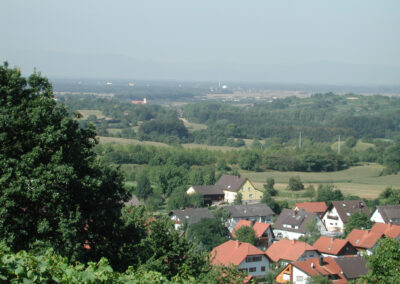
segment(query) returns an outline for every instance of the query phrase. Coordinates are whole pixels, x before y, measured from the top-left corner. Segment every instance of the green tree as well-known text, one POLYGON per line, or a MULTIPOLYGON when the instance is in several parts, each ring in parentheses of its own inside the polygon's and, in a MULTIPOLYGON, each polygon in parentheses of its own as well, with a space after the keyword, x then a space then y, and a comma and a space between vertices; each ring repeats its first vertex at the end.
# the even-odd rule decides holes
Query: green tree
POLYGON ((234 205, 241 205, 242 203, 242 193, 238 192, 235 197, 234 201, 234 205))
POLYGON ((345 145, 350 148, 353 148, 357 143, 357 139, 356 139, 352 136, 351 136, 347 138, 345 142, 345 145))
POLYGON ((318 238, 320 237, 320 233, 319 229, 317 225, 317 219, 315 219, 308 221, 306 224, 306 231, 305 235, 300 237, 299 240, 307 243, 311 245, 313 245, 318 238))
POLYGON ((267 178, 266 183, 265 185, 264 183, 264 189, 272 196, 276 196, 278 192, 277 191, 274 187, 275 183, 275 180, 272 178, 267 178))
POLYGON ((361 277, 361 281, 366 281, 366 283, 378 283, 385 284, 398 283, 400 276, 400 240, 396 240, 391 238, 384 238, 378 241, 378 246, 375 248, 374 253, 367 258, 367 266, 370 268, 366 276, 361 277))
POLYGON ((143 199, 147 199, 147 197, 153 193, 153 189, 152 188, 149 180, 145 172, 143 172, 139 175, 137 183, 136 192, 135 190, 137 197, 143 199))
POLYGON ((267 204, 272 210, 274 212, 277 214, 280 214, 281 210, 280 206, 279 205, 271 196, 267 191, 265 191, 263 192, 263 196, 261 202, 262 203, 267 204))
POLYGON ((396 173, 400 171, 400 143, 397 143, 397 144, 390 146, 386 149, 383 155, 384 163, 388 168, 392 170, 393 173, 396 173))
POLYGON ((177 209, 181 209, 185 207, 189 204, 188 197, 185 191, 179 190, 175 190, 168 199, 167 202, 167 209, 170 210, 177 209))
POLYGON ((369 217, 366 213, 362 212, 357 212, 352 215, 349 218, 346 224, 345 225, 345 234, 347 235, 354 229, 370 229, 372 225, 372 223, 369 218, 369 217))
POLYGON ((336 188, 335 190, 333 185, 319 185, 317 190, 317 194, 316 201, 321 201, 328 202, 342 200, 344 199, 344 197, 341 191, 337 189, 336 188))
POLYGON ((289 179, 289 183, 287 189, 292 191, 296 191, 303 190, 304 188, 304 186, 299 176, 295 176, 297 177, 292 177, 289 179))
POLYGON ((394 189, 390 187, 387 187, 379 196, 377 202, 378 204, 387 205, 396 205, 400 203, 400 189, 394 189))
POLYGON ((128 195, 123 186, 123 179, 119 171, 103 164, 96 157, 93 148, 96 144, 95 132, 92 126, 80 128, 77 121, 70 117, 67 110, 62 106, 57 106, 50 83, 38 73, 34 73, 27 79, 23 78, 18 69, 9 69, 6 62, 0 69, 0 189, 0 239, 15 251, 28 248, 34 243, 39 241, 46 246, 51 246, 58 252, 72 260, 99 260, 101 256, 106 256, 113 264, 122 258, 120 249, 124 236, 121 214, 122 202, 128 200, 128 195), (84 243, 90 246, 90 250, 84 249, 84 243))
POLYGON ((235 231, 236 239, 242 242, 251 243, 249 244, 255 245, 256 239, 254 229, 248 226, 241 226, 240 228, 235 231))
POLYGON ((215 247, 219 245, 228 240, 230 235, 228 229, 224 225, 224 223, 216 218, 207 218, 201 220, 197 223, 189 226, 188 231, 189 239, 193 240, 198 241, 205 250, 210 251, 215 247))

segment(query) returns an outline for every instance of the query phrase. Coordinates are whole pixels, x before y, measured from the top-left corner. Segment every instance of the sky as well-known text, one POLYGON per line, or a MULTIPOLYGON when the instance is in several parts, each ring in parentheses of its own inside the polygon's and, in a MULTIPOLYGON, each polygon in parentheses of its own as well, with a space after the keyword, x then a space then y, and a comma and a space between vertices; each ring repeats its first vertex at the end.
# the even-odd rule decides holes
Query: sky
POLYGON ((277 1, 261 0, 240 1, 234 0, 116 0, 112 1, 94 0, 35 0, 1 0, 0 5, 0 61, 7 60, 11 66, 20 66, 23 72, 29 75, 35 67, 45 75, 51 77, 119 78, 124 79, 218 81, 338 84, 400 84, 400 1, 339 0, 333 1, 309 0, 281 0, 277 1))

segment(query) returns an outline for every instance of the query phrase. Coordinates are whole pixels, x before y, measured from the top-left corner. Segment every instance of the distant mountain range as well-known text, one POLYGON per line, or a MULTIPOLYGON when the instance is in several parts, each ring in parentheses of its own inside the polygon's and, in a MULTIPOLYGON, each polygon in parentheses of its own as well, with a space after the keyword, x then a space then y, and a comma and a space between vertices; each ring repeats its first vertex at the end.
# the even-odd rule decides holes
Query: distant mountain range
POLYGON ((24 74, 32 73, 34 66, 46 76, 53 77, 73 77, 123 79, 146 80, 193 80, 198 81, 211 80, 216 81, 220 80, 246 82, 304 83, 309 84, 362 84, 400 85, 400 67, 380 65, 365 65, 330 62, 313 62, 301 64, 269 64, 263 63, 261 58, 258 63, 230 63, 201 61, 198 57, 191 62, 163 63, 138 59, 127 56, 111 54, 99 54, 95 55, 54 52, 36 52, 24 50, 4 50, 0 49, 0 60, 9 62, 11 66, 20 66, 24 74))

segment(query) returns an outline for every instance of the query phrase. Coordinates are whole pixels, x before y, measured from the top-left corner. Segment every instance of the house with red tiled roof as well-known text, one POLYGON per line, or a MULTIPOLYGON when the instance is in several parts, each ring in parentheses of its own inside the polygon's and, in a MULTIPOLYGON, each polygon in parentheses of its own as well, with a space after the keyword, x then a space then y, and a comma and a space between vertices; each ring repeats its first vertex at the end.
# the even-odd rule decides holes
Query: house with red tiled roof
POLYGON ((287 283, 302 284, 307 283, 311 276, 320 276, 327 277, 333 284, 344 284, 357 279, 362 276, 367 274, 368 270, 365 259, 360 256, 350 256, 352 257, 336 258, 329 257, 319 258, 312 258, 287 264, 275 278, 276 283, 287 283))
POLYGON ((384 237, 389 237, 397 239, 400 239, 400 226, 391 224, 376 223, 370 230, 363 230, 355 229, 347 236, 346 240, 348 240, 353 246, 359 250, 365 250, 367 253, 369 255, 373 253, 373 249, 376 247, 378 240, 384 237))
POLYGON ((251 221, 249 220, 240 220, 235 227, 231 233, 234 238, 236 238, 236 236, 235 232, 239 229, 244 226, 252 227, 255 233, 256 243, 257 247, 265 250, 268 247, 272 244, 274 237, 272 230, 272 228, 270 224, 263 223, 251 221))
POLYGON ((333 238, 322 236, 313 244, 313 245, 323 257, 340 257, 350 255, 356 255, 358 251, 357 250, 354 246, 352 246, 350 242, 346 240, 333 238))
POLYGON ((319 257, 320 255, 316 248, 304 242, 295 240, 283 239, 274 243, 267 249, 266 253, 269 258, 274 262, 280 262, 285 263, 303 260, 310 258, 319 257))
POLYGON ((232 265, 237 266, 240 271, 246 271, 249 275, 254 276, 262 276, 268 273, 269 269, 270 261, 268 257, 263 251, 248 243, 230 240, 214 248, 211 252, 211 258, 213 265, 220 265, 227 266, 232 265))
POLYGON ((328 208, 325 202, 303 202, 301 203, 296 203, 293 208, 293 210, 300 211, 304 210, 303 211, 311 213, 316 213, 321 218, 327 209, 328 208))

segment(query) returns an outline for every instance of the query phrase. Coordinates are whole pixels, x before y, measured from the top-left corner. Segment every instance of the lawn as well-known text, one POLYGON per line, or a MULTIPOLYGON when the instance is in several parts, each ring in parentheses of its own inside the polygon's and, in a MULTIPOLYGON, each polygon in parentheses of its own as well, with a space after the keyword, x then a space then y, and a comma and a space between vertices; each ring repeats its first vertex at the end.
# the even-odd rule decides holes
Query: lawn
MULTIPOLYGON (((283 197, 277 199, 290 199, 296 197, 293 195, 289 197, 285 189, 288 183, 290 177, 299 176, 305 185, 313 184, 316 189, 319 184, 332 184, 339 189, 345 194, 357 195, 361 197, 371 199, 375 198, 386 188, 390 186, 396 188, 400 188, 400 174, 395 175, 381 176, 380 177, 383 167, 377 164, 370 164, 366 165, 353 167, 345 170, 334 172, 316 173, 294 172, 280 172, 276 171, 258 172, 248 172, 242 171, 242 175, 249 178, 257 188, 262 189, 267 178, 274 178, 276 183, 276 188, 283 193, 283 197)), ((301 200, 308 199, 306 198, 301 198, 301 200)))
POLYGON ((94 115, 99 119, 105 118, 105 117, 101 111, 99 110, 77 110, 77 112, 78 112, 82 115, 82 119, 87 119, 90 115, 94 115))

